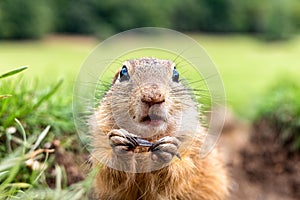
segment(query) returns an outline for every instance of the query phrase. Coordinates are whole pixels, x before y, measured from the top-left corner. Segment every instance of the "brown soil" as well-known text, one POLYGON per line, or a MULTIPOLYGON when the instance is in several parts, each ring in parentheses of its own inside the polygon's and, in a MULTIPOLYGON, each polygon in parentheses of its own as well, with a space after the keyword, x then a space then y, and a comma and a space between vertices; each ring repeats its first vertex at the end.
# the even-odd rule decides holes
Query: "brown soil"
POLYGON ((274 132, 263 122, 261 122, 251 128, 235 121, 235 125, 232 125, 232 120, 230 120, 228 127, 221 137, 219 145, 221 146, 221 150, 224 152, 232 179, 231 184, 231 190, 232 194, 229 199, 234 200, 251 200, 255 199, 264 200, 293 200, 300 199, 300 155, 295 153, 293 155, 280 145, 277 142, 274 132))
MULTIPOLYGON (((66 150, 61 146, 58 144, 54 144, 53 146, 55 149, 54 161, 55 165, 59 165, 65 172, 67 180, 66 181, 66 185, 71 185, 78 182, 83 180, 87 176, 89 169, 89 157, 88 152, 87 152, 78 144, 73 144, 79 149, 75 150, 66 150)), ((56 183, 56 175, 55 166, 52 166, 47 172, 50 176, 47 177, 47 182, 50 187, 54 188, 56 183)), ((61 143, 57 140, 55 140, 54 143, 61 143)))

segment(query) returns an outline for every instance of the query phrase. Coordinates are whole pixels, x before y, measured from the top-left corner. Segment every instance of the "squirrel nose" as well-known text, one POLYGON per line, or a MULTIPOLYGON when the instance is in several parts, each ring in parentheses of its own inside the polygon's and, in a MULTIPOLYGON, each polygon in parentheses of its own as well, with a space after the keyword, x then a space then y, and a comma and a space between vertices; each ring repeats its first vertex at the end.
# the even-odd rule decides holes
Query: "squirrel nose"
POLYGON ((164 102, 165 102, 165 96, 161 89, 155 84, 152 85, 147 87, 144 87, 142 90, 142 94, 141 101, 145 104, 149 105, 149 107, 150 107, 155 104, 160 104, 164 102))

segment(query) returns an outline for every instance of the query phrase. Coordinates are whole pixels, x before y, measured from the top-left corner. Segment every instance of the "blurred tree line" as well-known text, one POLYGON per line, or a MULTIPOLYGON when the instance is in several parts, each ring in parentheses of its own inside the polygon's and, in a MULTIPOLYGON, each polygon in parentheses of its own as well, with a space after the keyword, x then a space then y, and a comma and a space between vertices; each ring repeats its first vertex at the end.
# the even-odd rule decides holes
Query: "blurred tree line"
POLYGON ((289 37, 300 29, 300 0, 245 0, 241 1, 235 0, 149 0, 142 1, 138 0, 78 0, 74 1, 64 0, 0 0, 0 38, 11 39, 17 39, 38 38, 49 33, 70 33, 95 35, 103 38, 115 33, 128 29, 145 26, 160 26, 175 29, 179 31, 229 33, 233 32, 252 33, 257 33, 267 39, 284 39, 289 37))

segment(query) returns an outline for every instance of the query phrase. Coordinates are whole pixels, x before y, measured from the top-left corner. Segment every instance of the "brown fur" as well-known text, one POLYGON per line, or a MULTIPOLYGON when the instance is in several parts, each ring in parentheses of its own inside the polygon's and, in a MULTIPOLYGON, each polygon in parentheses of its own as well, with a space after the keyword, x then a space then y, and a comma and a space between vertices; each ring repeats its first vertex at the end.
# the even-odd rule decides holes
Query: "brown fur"
MULTIPOLYGON (((93 144, 94 150, 92 154, 92 159, 94 167, 101 166, 95 178, 94 189, 95 195, 97 199, 109 200, 133 200, 137 199, 144 200, 224 200, 228 193, 228 181, 225 169, 216 149, 205 157, 200 157, 200 149, 206 135, 205 129, 199 124, 197 108, 190 95, 186 93, 171 93, 179 88, 184 90, 184 86, 173 83, 169 80, 172 75, 172 71, 174 64, 170 61, 151 58, 143 58, 125 62, 130 74, 131 82, 118 84, 115 76, 113 85, 90 120, 90 126, 93 138, 93 144), (125 172, 114 169, 104 163, 108 163, 114 158, 114 153, 109 145, 108 134, 112 129, 119 129, 121 126, 129 132, 142 136, 146 128, 138 126, 138 121, 144 113, 150 112, 149 108, 142 106, 139 100, 145 98, 149 98, 153 101, 161 98, 165 98, 164 104, 158 108, 153 108, 152 112, 156 112, 166 117, 168 123, 159 129, 148 130, 152 135, 146 138, 153 142, 166 135, 180 137, 182 142, 181 146, 178 150, 181 156, 181 160, 175 157, 170 164, 154 171, 139 173, 125 172), (184 119, 189 118, 190 126, 184 119), (193 129, 197 123, 197 129, 193 129), (137 118, 135 121, 130 118, 137 118)), ((136 165, 149 165, 147 161, 135 161, 136 157, 133 154, 132 161, 132 168, 136 165)), ((146 158, 151 152, 144 152, 146 158)))

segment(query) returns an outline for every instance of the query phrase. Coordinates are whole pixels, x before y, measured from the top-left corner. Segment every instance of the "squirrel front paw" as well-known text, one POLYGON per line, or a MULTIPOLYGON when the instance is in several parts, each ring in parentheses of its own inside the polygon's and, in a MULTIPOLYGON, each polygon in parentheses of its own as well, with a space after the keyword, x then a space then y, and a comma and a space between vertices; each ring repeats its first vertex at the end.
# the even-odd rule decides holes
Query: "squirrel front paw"
POLYGON ((164 163, 169 163, 175 155, 180 159, 181 159, 180 154, 179 156, 178 150, 180 143, 180 142, 176 137, 166 136, 157 141, 147 150, 151 152, 151 158, 154 162, 159 163, 166 164, 164 163))
POLYGON ((123 129, 112 129, 114 130, 110 131, 108 135, 109 139, 109 143, 113 150, 115 154, 122 156, 130 155, 133 154, 134 150, 138 145, 138 143, 136 139, 136 135, 130 133, 123 129))

